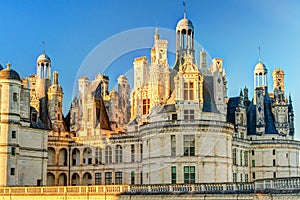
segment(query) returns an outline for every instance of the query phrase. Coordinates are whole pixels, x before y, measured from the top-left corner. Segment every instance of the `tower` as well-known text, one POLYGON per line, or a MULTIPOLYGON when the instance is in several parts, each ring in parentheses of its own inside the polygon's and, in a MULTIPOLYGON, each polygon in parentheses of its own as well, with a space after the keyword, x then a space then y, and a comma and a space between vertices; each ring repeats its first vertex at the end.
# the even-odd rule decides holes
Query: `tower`
POLYGON ((154 45, 151 51, 151 61, 150 70, 149 77, 150 75, 151 95, 152 102, 151 106, 162 103, 165 100, 169 98, 170 92, 170 75, 168 62, 167 57, 167 48, 168 42, 165 40, 159 40, 159 35, 158 30, 156 27, 154 38, 154 45))
POLYGON ((37 62, 37 66, 36 83, 35 92, 36 98, 40 101, 39 110, 37 110, 40 118, 47 127, 51 127, 50 122, 47 116, 48 116, 48 98, 47 94, 49 86, 50 86, 51 68, 51 60, 44 52, 38 57, 37 62))
POLYGON ((130 94, 130 87, 128 81, 128 79, 123 75, 122 75, 117 79, 118 81, 118 85, 119 103, 119 110, 120 110, 122 114, 122 118, 120 122, 121 124, 125 125, 129 122, 130 116, 130 106, 129 102, 130 94))
POLYGON ((274 69, 272 75, 273 81, 273 85, 274 97, 277 102, 281 101, 285 101, 284 90, 284 71, 280 68, 276 69, 274 69))
POLYGON ((1 178, 0 181, 0 185, 3 186, 18 185, 18 157, 15 152, 19 152, 19 143, 20 109, 20 100, 21 80, 19 74, 9 67, 11 66, 8 62, 7 68, 0 70, 0 99, 1 97, 0 108, 1 113, 0 124, 1 129, 0 136, 1 134, 0 141, 1 145, 0 152, 0 174, 1 178))
POLYGON ((51 86, 49 87, 48 92, 48 111, 49 117, 51 121, 52 127, 53 130, 59 132, 59 133, 65 131, 64 129, 63 118, 62 108, 63 96, 63 91, 61 86, 59 85, 58 80, 58 72, 55 71, 53 74, 53 82, 51 86))
POLYGON ((267 69, 263 63, 260 60, 256 66, 255 65, 254 76, 254 88, 255 92, 254 99, 254 104, 258 103, 257 102, 257 92, 255 91, 262 91, 263 96, 267 91, 267 84, 268 86, 267 79, 267 69))
POLYGON ((192 55, 193 59, 193 62, 195 62, 194 55, 194 27, 192 23, 189 19, 186 18, 186 14, 184 14, 184 18, 180 20, 177 24, 176 29, 176 63, 174 67, 174 69, 178 71, 180 62, 182 62, 185 55, 187 54, 192 55))

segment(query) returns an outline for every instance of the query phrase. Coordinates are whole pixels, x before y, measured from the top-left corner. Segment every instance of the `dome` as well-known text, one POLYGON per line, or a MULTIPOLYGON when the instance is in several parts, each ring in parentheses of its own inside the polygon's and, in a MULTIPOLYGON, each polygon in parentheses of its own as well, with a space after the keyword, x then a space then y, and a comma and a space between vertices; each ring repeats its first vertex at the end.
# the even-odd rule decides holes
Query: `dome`
POLYGON ((192 23, 189 19, 184 18, 180 20, 177 24, 177 28, 176 29, 178 30, 185 29, 189 30, 188 29, 194 30, 194 27, 192 23))
POLYGON ((259 62, 255 67, 255 71, 263 72, 267 72, 267 69, 264 64, 260 61, 259 62))
POLYGON ((43 53, 38 57, 37 62, 46 61, 47 62, 51 62, 51 59, 44 53, 43 53))
POLYGON ((12 79, 21 81, 19 74, 14 70, 9 68, 6 68, 0 71, 0 79, 12 79))

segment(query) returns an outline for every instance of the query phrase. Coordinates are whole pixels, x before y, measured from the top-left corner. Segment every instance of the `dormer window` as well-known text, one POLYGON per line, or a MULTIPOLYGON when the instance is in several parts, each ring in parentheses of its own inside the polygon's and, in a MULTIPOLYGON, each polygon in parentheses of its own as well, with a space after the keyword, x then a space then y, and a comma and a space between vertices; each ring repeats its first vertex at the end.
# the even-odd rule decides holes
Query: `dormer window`
POLYGON ((184 100, 194 100, 194 83, 192 82, 185 82, 184 85, 184 100))

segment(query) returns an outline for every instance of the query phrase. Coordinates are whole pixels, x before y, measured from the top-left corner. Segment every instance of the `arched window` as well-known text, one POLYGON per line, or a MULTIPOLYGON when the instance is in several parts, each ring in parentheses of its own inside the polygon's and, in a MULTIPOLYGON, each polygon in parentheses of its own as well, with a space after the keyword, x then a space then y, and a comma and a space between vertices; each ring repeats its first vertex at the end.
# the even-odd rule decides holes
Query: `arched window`
POLYGON ((115 162, 118 163, 122 163, 123 161, 123 153, 122 146, 121 145, 117 145, 116 147, 115 154, 115 162))
POLYGON ((105 151, 105 163, 109 163, 107 164, 112 163, 112 148, 110 146, 106 146, 105 151))

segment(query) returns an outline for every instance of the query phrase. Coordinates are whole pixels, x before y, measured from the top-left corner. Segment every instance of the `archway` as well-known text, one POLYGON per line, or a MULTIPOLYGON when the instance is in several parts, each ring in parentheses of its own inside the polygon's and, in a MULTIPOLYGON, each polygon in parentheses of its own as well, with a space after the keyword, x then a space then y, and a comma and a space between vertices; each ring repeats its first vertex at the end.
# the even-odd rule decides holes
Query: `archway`
POLYGON ((72 150, 72 165, 80 165, 80 151, 76 148, 72 150))
POLYGON ((61 148, 63 149, 60 149, 58 156, 58 165, 63 166, 67 166, 67 162, 68 158, 67 150, 65 148, 61 148))
POLYGON ((78 173, 74 173, 72 176, 72 186, 76 186, 80 185, 80 177, 78 173))
POLYGON ((47 174, 47 186, 54 186, 55 184, 55 175, 53 173, 49 172, 47 174))
POLYGON ((82 185, 92 185, 92 175, 88 172, 86 172, 83 176, 82 185))
POLYGON ((51 147, 48 147, 48 164, 49 166, 57 164, 54 162, 56 161, 55 156, 55 149, 51 147))
POLYGON ((67 186, 67 175, 65 173, 61 173, 58 178, 58 186, 67 186))

